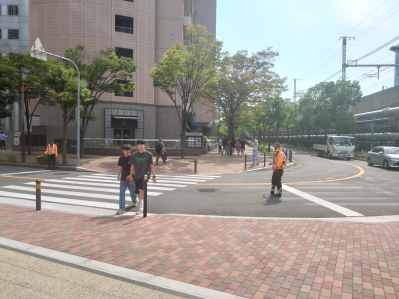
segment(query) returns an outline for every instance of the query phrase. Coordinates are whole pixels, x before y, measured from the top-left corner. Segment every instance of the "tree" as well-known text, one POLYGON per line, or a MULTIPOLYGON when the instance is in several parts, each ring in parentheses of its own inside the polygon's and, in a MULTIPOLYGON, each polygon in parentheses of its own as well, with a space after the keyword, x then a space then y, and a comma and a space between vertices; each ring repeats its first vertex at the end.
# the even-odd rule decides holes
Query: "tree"
POLYGON ((0 55, 0 75, 2 79, 0 82, 0 116, 6 117, 11 116, 11 111, 6 107, 16 102, 18 102, 21 108, 24 105, 23 109, 24 113, 25 123, 27 127, 28 141, 28 154, 31 154, 31 129, 33 114, 39 105, 48 102, 49 89, 42 81, 44 76, 48 70, 49 64, 48 62, 33 58, 28 54, 14 53, 10 53, 4 56, 0 55), (30 88, 25 90, 25 99, 21 100, 21 90, 23 82, 27 84, 34 85, 34 89, 30 88), (30 111, 31 103, 31 99, 37 99, 37 101, 33 108, 33 111, 30 111))
POLYGON ((154 87, 158 87, 167 94, 174 104, 181 126, 180 134, 181 142, 181 159, 185 158, 186 134, 186 130, 187 122, 191 114, 193 103, 200 99, 200 94, 203 90, 216 83, 215 69, 221 62, 221 55, 222 42, 216 40, 214 35, 208 32, 204 26, 200 25, 192 26, 187 26, 187 35, 193 36, 193 44, 183 47, 180 42, 176 42, 164 55, 163 59, 159 63, 155 65, 150 75, 153 79, 153 83, 154 87), (179 99, 174 98, 176 93, 179 97, 179 99))
POLYGON ((81 157, 84 154, 83 149, 84 137, 90 121, 96 120, 93 112, 94 108, 104 93, 112 93, 119 94, 125 91, 135 91, 135 83, 130 80, 134 77, 133 73, 137 71, 137 65, 131 58, 123 57, 118 57, 115 53, 114 48, 107 48, 99 52, 97 56, 93 58, 88 56, 85 52, 85 47, 82 45, 77 45, 74 49, 70 48, 65 50, 65 56, 75 62, 81 73, 81 78, 86 84, 87 88, 90 92, 89 99, 81 104, 81 132, 80 136, 81 152, 81 157))
POLYGON ((225 120, 229 129, 229 137, 232 137, 234 131, 239 124, 240 116, 240 112, 248 107, 254 107, 258 103, 262 102, 265 98, 270 97, 284 90, 283 84, 286 78, 281 78, 275 73, 272 70, 274 66, 273 62, 278 53, 273 51, 268 47, 249 56, 247 51, 239 51, 234 55, 226 59, 226 64, 219 68, 217 74, 218 80, 218 84, 211 87, 205 90, 205 94, 209 101, 219 108, 222 116, 225 120))
MULTIPOLYGON (((67 165, 66 160, 67 134, 67 126, 70 121, 76 118, 75 111, 77 104, 77 84, 78 84, 74 69, 59 62, 53 62, 51 67, 45 78, 45 81, 52 91, 50 95, 54 102, 58 104, 62 110, 63 126, 63 137, 62 150, 63 156, 62 165, 67 165)), ((80 89, 81 103, 85 103, 89 96, 89 92, 84 83, 82 84, 80 89)))

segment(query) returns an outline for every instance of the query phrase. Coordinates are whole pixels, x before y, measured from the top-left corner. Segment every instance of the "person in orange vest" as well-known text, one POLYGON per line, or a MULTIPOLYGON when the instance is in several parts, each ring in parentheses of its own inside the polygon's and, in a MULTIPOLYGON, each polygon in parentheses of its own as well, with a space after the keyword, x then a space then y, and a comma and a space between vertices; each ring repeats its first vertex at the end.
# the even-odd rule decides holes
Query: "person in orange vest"
POLYGON ((286 157, 279 143, 277 142, 275 143, 274 144, 274 151, 275 149, 273 162, 269 162, 269 165, 273 165, 272 170, 273 168, 272 183, 270 194, 276 196, 281 196, 282 194, 282 186, 281 179, 284 171, 283 168, 286 164, 286 157), (275 187, 277 187, 277 191, 275 194, 275 187))
POLYGON ((51 139, 49 144, 47 145, 46 150, 44 154, 47 154, 48 156, 48 166, 47 170, 54 169, 55 169, 56 158, 58 157, 58 148, 56 144, 54 144, 54 140, 52 139, 51 139))

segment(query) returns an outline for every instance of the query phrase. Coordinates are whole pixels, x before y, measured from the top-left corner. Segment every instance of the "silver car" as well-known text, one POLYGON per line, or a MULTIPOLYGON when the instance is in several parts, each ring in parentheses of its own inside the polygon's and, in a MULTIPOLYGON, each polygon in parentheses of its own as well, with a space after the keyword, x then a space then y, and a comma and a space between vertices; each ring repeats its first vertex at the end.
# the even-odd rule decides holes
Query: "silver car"
POLYGON ((381 165, 386 169, 391 168, 389 167, 395 168, 399 168, 399 147, 378 146, 373 149, 367 153, 367 162, 369 166, 371 166, 375 164, 381 165))

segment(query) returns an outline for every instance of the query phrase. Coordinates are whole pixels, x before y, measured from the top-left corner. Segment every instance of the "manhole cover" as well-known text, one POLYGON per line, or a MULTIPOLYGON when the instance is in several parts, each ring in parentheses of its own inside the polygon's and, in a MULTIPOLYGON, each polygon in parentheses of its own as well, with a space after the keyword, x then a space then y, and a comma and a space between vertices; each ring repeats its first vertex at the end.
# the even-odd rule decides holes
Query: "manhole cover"
POLYGON ((70 173, 53 173, 53 175, 70 175, 70 173))
POLYGON ((216 192, 220 190, 217 189, 198 189, 198 192, 216 192))

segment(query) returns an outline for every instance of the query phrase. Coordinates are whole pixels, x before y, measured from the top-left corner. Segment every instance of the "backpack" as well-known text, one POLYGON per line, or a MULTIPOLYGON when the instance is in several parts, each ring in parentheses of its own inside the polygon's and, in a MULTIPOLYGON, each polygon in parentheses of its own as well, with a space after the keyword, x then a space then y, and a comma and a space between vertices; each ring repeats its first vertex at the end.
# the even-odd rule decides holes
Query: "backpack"
POLYGON ((162 145, 160 142, 156 145, 155 149, 157 153, 160 153, 162 150, 162 145))

